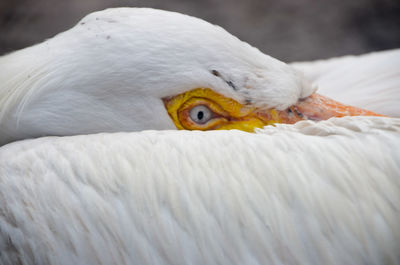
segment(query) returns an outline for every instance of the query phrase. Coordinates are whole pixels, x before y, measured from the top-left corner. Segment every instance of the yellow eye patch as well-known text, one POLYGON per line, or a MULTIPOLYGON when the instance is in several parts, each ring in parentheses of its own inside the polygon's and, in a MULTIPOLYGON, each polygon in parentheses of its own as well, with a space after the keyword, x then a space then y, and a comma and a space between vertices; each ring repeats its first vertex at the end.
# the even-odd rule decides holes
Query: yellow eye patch
POLYGON ((245 106, 234 100, 217 93, 207 88, 199 88, 174 96, 163 99, 166 108, 171 118, 178 129, 195 130, 237 129, 246 131, 253 132, 255 128, 259 128, 268 124, 272 124, 276 121, 270 121, 266 122, 258 117, 254 107, 245 106))
POLYGON ((169 115, 178 129, 195 130, 222 130, 237 129, 249 132, 253 132, 255 128, 259 128, 276 123, 283 123, 292 124, 305 119, 320 120, 327 119, 331 117, 342 117, 348 115, 362 115, 383 116, 372 112, 354 107, 345 105, 317 94, 313 94, 306 99, 301 100, 297 103, 284 110, 278 110, 270 108, 257 108, 250 106, 241 104, 233 99, 226 97, 207 88, 199 88, 181 94, 162 99, 169 115))

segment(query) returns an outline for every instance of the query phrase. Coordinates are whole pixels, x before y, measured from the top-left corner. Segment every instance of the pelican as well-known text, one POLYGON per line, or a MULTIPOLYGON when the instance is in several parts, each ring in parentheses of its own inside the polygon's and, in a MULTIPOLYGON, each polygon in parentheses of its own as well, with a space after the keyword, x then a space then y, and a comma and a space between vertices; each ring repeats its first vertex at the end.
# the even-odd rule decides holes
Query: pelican
POLYGON ((323 62, 286 64, 264 54, 218 27, 199 19, 176 13, 145 8, 115 8, 89 14, 71 29, 41 43, 0 58, 0 175, 0 264, 399 264, 400 236, 399 230, 400 212, 400 120, 383 116, 398 117, 398 63, 399 51, 391 51, 352 58, 347 57, 323 62), (363 66, 363 75, 352 79, 349 64, 363 66), (343 96, 340 103, 322 95, 324 91, 331 96, 348 93, 350 97, 343 96), (373 101, 371 95, 360 97, 366 93, 380 89, 381 94, 373 101), (346 75, 340 79, 341 66, 346 75), (358 82, 372 80, 362 86, 358 82), (367 78, 374 73, 375 80, 367 78))
POLYGON ((150 129, 188 129, 192 130, 223 129, 239 129, 249 131, 274 123, 294 123, 304 118, 318 120, 335 116, 354 115, 375 115, 371 112, 340 104, 315 93, 315 89, 300 72, 284 63, 264 54, 218 27, 199 19, 176 13, 144 8, 116 8, 90 14, 71 29, 35 46, 12 53, 2 58, 0 64, 1 71, 0 76, 0 145, 17 140, 50 135, 76 135, 103 132, 138 131, 150 129))

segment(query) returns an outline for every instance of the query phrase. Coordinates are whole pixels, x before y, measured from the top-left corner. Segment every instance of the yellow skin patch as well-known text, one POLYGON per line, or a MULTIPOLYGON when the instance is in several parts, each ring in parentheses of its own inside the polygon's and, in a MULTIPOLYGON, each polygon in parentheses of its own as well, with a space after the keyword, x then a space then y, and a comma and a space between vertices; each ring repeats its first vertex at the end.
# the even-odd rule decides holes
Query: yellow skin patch
POLYGON ((254 133, 254 128, 259 128, 276 123, 283 123, 292 124, 302 120, 310 119, 315 121, 328 119, 332 117, 355 116, 383 116, 370 111, 351 106, 345 105, 315 93, 284 110, 280 110, 261 108, 257 108, 247 105, 243 105, 232 99, 215 92, 208 88, 199 88, 181 94, 163 99, 166 108, 171 118, 178 129, 187 130, 225 130, 236 129, 254 133))
POLYGON ((249 132, 253 132, 255 128, 261 128, 265 126, 279 122, 279 118, 275 110, 267 110, 268 115, 263 111, 262 115, 258 112, 256 108, 243 105, 232 99, 215 92, 208 88, 199 88, 174 96, 163 99, 166 108, 171 118, 178 129, 189 130, 225 130, 236 129, 249 132))

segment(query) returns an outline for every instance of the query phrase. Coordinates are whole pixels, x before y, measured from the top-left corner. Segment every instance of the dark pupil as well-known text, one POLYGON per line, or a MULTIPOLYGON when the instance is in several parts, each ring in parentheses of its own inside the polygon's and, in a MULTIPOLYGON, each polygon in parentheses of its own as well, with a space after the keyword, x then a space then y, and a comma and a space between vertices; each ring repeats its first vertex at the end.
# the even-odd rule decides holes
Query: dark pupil
POLYGON ((203 111, 199 111, 197 114, 197 118, 200 120, 202 120, 204 116, 204 115, 203 111))

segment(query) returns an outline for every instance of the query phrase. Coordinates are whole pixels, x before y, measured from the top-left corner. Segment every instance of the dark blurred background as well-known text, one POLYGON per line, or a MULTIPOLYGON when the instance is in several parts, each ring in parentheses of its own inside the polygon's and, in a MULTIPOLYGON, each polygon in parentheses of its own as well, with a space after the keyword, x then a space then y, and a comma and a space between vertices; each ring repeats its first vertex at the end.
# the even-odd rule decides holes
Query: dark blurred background
POLYGON ((319 59, 350 54, 358 54, 374 51, 400 47, 400 0, 256 0, 245 0, 241 1, 225 0, 75 0, 0 0, 0 54, 26 47, 39 42, 71 27, 87 14, 93 11, 111 7, 126 6, 151 7, 175 11, 202 18, 212 23, 220 25, 233 34, 255 46, 264 52, 287 62, 291 61, 319 59))

